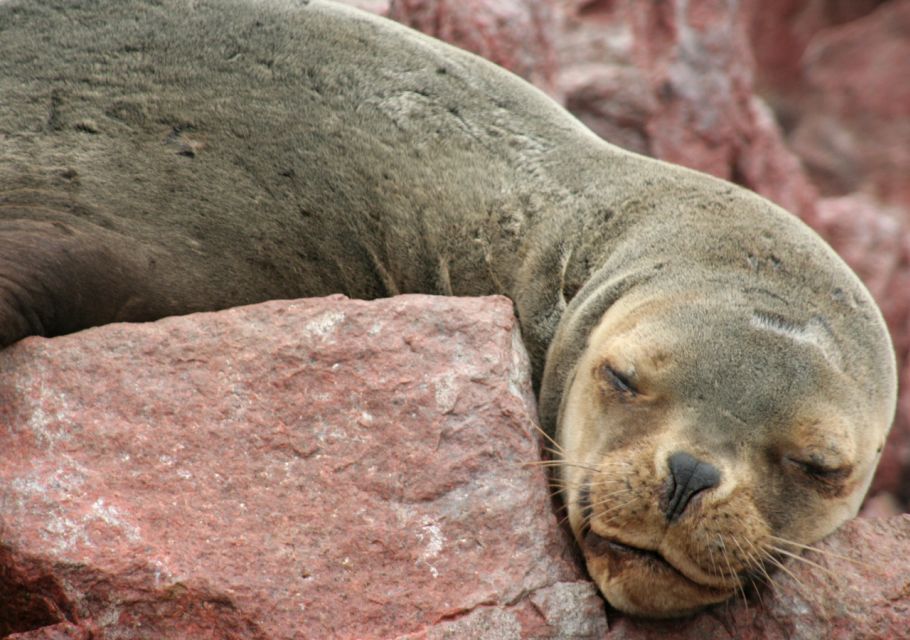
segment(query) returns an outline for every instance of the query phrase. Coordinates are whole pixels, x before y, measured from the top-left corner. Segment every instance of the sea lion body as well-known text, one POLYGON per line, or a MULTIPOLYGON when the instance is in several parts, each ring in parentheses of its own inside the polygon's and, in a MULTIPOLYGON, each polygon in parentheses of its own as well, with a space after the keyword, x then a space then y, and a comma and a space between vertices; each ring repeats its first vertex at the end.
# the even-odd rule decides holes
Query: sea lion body
POLYGON ((800 221, 754 194, 715 178, 623 151, 599 139, 533 87, 488 62, 388 21, 327 2, 3 1, 0 13, 0 344, 33 334, 54 335, 112 321, 139 321, 278 298, 344 293, 361 299, 411 292, 463 295, 502 293, 513 298, 533 364, 544 426, 559 440, 569 518, 595 580, 614 606, 645 615, 675 615, 726 599, 767 565, 776 538, 809 545, 855 513, 872 475, 895 408, 895 366, 887 330, 868 292, 837 256, 800 221))

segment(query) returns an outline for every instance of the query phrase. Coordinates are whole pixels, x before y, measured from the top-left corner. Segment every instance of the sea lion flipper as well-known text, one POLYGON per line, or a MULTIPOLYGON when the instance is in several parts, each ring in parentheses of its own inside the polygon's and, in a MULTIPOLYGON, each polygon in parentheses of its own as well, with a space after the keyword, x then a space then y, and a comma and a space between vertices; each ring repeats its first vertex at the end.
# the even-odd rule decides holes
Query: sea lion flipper
POLYGON ((0 346, 5 346, 29 335, 55 336, 114 321, 143 321, 186 310, 179 300, 168 300, 161 282, 152 277, 158 262, 156 249, 66 215, 57 218, 44 211, 36 220, 31 209, 27 211, 5 211, 0 232, 0 267, 3 275, 0 281, 0 346))

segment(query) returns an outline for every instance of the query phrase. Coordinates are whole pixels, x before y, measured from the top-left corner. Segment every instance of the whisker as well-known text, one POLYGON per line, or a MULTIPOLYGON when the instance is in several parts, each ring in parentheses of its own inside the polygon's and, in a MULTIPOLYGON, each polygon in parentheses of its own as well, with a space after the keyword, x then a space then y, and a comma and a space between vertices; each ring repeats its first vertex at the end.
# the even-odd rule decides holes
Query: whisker
POLYGON ((718 567, 716 559, 716 554, 709 552, 709 556, 711 560, 714 572, 714 576, 715 575, 723 577, 723 571, 718 567))
POLYGON ((798 585, 800 593, 805 597, 808 592, 806 587, 796 575, 792 572, 779 560, 772 554, 765 550, 761 550, 765 553, 767 560, 789 576, 798 585))
POLYGON ((768 572, 762 559, 761 550, 757 548, 753 542, 747 538, 746 541, 752 549, 756 563, 757 568, 761 571, 770 586, 777 586, 771 575, 768 572))
POLYGON ((552 437, 537 423, 532 421, 532 424, 535 430, 560 453, 564 453, 564 450, 560 444, 552 437))
MULTIPOLYGON (((632 493, 634 493, 629 489, 624 488, 607 494, 601 497, 601 499, 596 502, 592 502, 589 506, 593 509, 595 507, 599 507, 607 504, 613 500, 610 499, 620 496, 632 493)), ((603 512, 605 514, 639 500, 637 496, 625 503, 611 507, 611 508, 603 512)))
POLYGON ((760 590, 753 577, 753 572, 752 568, 755 566, 761 566, 760 562, 753 554, 746 551, 740 543, 736 535, 732 535, 732 540, 736 546, 743 555, 746 561, 747 569, 745 573, 749 580, 753 591, 759 599, 760 605, 763 609, 764 607, 763 601, 760 590))
MULTIPOLYGON (((586 487, 596 486, 588 483, 573 481, 561 481, 557 482, 553 482, 549 483, 550 493, 551 495, 555 495, 559 493, 565 493, 571 490, 581 491, 586 487)), ((614 495, 612 492, 607 495, 614 495)))
POLYGON ((538 461, 526 461, 518 464, 527 467, 561 467, 565 466, 569 467, 578 468, 596 473, 600 469, 579 463, 574 463, 563 460, 540 460, 538 461))
POLYGON ((818 569, 836 580, 840 580, 840 576, 839 576, 828 568, 808 559, 775 546, 769 546, 769 549, 773 551, 787 556, 796 561, 801 562, 818 569))
MULTIPOLYGON (((602 518, 611 513, 621 509, 636 502, 641 498, 635 496, 633 499, 618 505, 615 505, 609 509, 603 511, 599 513, 595 514, 592 507, 601 506, 607 503, 607 501, 603 500, 597 503, 591 505, 592 509, 590 514, 585 517, 583 521, 587 524, 590 523, 592 518, 596 516, 602 518)), ((628 489, 615 495, 622 495, 622 493, 629 493, 628 489)))
MULTIPOLYGON (((638 500, 640 498, 636 497, 631 500, 607 510, 600 513, 594 514, 593 507, 606 504, 607 500, 603 500, 592 504, 590 511, 587 515, 584 515, 581 522, 581 526, 585 527, 590 526, 591 521, 595 516, 601 518, 638 500)), ((611 493, 608 497, 614 497, 632 492, 627 489, 611 493)), ((559 526, 565 523, 569 517, 568 509, 566 509, 567 513, 563 518, 558 521, 559 526)), ((616 517, 603 521, 603 524, 610 524, 616 517)))
POLYGON ((556 485, 567 487, 575 486, 579 487, 586 486, 594 488, 595 487, 602 487, 613 483, 613 479, 600 479, 593 481, 577 480, 573 480, 560 477, 552 477, 549 481, 550 486, 558 486, 556 485))
POLYGON ((729 571, 731 579, 735 579, 740 594, 741 594, 745 608, 748 612, 748 604, 744 589, 741 582, 738 578, 738 574, 733 569, 728 556, 728 552, 722 536, 718 535, 717 537, 721 545, 723 552, 723 557, 729 571))
POLYGON ((794 546, 804 550, 818 553, 822 555, 828 556, 849 562, 868 569, 874 569, 873 565, 866 562, 811 545, 804 544, 776 536, 771 535, 769 538, 778 542, 794 546))
POLYGON ((564 452, 560 451, 547 447, 541 447, 541 453, 545 454, 545 459, 560 459, 564 457, 564 452))

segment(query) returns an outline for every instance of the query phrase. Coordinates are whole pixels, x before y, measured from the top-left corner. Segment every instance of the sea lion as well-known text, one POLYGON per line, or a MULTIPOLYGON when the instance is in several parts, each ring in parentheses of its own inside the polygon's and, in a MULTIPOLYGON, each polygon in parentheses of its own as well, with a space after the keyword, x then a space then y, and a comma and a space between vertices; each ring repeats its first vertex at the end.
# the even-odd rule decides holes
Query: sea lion
POLYGON ((138 321, 283 297, 319 296, 339 291, 361 299, 415 291, 451 295, 507 294, 515 305, 534 369, 542 422, 560 446, 560 469, 569 520, 593 578, 612 605, 643 616, 677 616, 726 599, 772 569, 782 555, 814 542, 855 514, 875 468, 895 409, 896 377, 893 352, 883 320, 868 292, 843 262, 802 222, 754 194, 718 179, 623 151, 599 139, 541 92, 488 62, 383 19, 325 1, 254 0, 5 0, 0 5, 0 337, 3 346, 28 335, 54 335, 113 321, 138 321))

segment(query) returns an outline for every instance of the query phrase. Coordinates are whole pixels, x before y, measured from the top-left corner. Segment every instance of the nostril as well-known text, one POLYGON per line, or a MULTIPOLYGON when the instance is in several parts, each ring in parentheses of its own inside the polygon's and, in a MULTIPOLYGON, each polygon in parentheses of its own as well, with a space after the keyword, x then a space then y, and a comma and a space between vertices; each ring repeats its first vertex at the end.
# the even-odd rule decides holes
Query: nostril
POLYGON ((717 486, 720 482, 721 476, 719 471, 716 467, 685 452, 677 452, 669 456, 668 461, 670 476, 666 503, 663 510, 667 520, 672 522, 680 517, 693 498, 700 492, 717 486))

